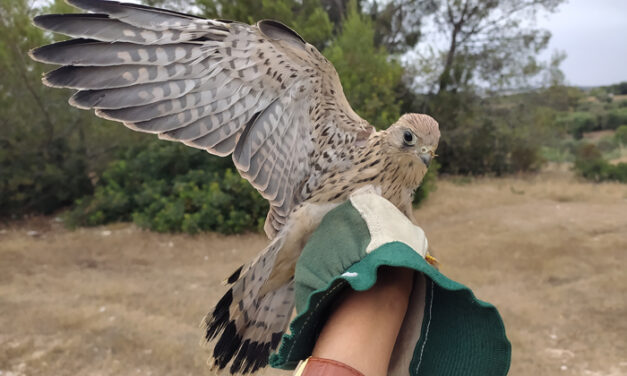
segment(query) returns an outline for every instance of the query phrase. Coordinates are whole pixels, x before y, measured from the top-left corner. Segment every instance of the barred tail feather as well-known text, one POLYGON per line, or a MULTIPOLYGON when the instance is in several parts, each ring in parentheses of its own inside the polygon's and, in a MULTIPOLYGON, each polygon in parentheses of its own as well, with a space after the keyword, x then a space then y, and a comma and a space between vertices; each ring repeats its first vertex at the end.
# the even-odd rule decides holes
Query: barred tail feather
POLYGON ((275 259, 284 242, 284 236, 278 236, 270 244, 250 265, 238 268, 227 280, 231 287, 217 304, 213 311, 204 318, 205 342, 214 344, 210 362, 218 369, 228 369, 229 374, 246 373, 253 373, 267 364, 269 353, 277 347, 289 321, 294 302, 293 289, 293 282, 291 281, 259 297, 261 288, 271 274, 275 259))

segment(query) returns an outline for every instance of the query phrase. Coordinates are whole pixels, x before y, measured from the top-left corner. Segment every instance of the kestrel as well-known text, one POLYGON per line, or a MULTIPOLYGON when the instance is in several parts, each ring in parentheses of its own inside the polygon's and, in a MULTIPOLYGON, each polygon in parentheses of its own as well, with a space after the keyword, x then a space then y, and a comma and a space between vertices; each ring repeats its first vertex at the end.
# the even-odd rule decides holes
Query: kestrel
POLYGON ((38 16, 34 21, 37 26, 75 38, 35 49, 30 54, 34 60, 63 66, 46 74, 42 81, 48 86, 78 89, 69 103, 82 109, 94 109, 98 116, 117 121, 134 130, 158 134, 160 138, 177 141, 222 156, 231 155, 237 170, 271 203, 264 228, 271 242, 252 262, 240 268, 227 279, 230 288, 204 320, 204 337, 213 347, 211 360, 214 366, 232 373, 254 372, 267 364, 268 354, 276 348, 289 321, 294 302, 292 285, 295 263, 309 236, 327 212, 347 199, 352 192, 367 186, 372 186, 412 220, 412 195, 421 182, 434 155, 440 136, 437 122, 427 115, 406 114, 386 130, 378 132, 354 112, 348 103, 334 67, 317 49, 281 23, 269 19, 252 26, 232 21, 212 20, 151 7, 100 0, 67 0, 72 5, 91 13, 38 16))

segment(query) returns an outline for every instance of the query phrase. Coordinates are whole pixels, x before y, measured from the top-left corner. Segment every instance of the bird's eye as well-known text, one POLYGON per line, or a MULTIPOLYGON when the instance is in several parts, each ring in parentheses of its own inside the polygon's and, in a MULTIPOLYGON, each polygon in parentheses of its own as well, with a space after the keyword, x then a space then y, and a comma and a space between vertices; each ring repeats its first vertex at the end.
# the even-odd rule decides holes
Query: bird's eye
POLYGON ((412 146, 416 144, 416 138, 415 136, 411 131, 407 130, 404 133, 403 138, 405 145, 412 146))

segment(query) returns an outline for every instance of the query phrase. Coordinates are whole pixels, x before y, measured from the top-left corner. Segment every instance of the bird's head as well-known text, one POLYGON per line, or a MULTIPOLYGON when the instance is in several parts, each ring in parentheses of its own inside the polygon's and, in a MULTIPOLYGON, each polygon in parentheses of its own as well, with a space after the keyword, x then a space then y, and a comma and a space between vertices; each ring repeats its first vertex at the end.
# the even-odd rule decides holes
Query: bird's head
POLYGON ((404 115, 395 123, 386 130, 387 142, 391 152, 396 154, 403 159, 407 159, 414 160, 424 165, 426 169, 435 155, 439 140, 440 134, 438 123, 430 116, 422 114, 409 113, 404 115))

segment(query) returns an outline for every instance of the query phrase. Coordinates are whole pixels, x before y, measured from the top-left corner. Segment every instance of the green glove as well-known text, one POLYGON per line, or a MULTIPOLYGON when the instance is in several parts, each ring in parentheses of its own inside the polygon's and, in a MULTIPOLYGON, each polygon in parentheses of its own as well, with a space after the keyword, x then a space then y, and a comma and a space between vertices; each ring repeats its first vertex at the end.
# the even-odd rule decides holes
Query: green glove
POLYGON ((435 376, 446 375, 506 375, 510 365, 511 349, 502 321, 495 307, 475 298, 470 289, 447 278, 426 261, 428 243, 423 231, 412 223, 388 201, 373 193, 354 194, 350 200, 328 213, 305 247, 296 265, 295 282, 296 316, 290 324, 290 334, 285 334, 278 352, 270 357, 270 364, 275 368, 294 369, 300 361, 310 356, 318 336, 325 322, 334 299, 342 289, 349 287, 358 291, 366 290, 375 284, 378 266, 400 266, 413 269, 417 271, 407 313, 401 328, 390 363, 389 375, 435 376))

